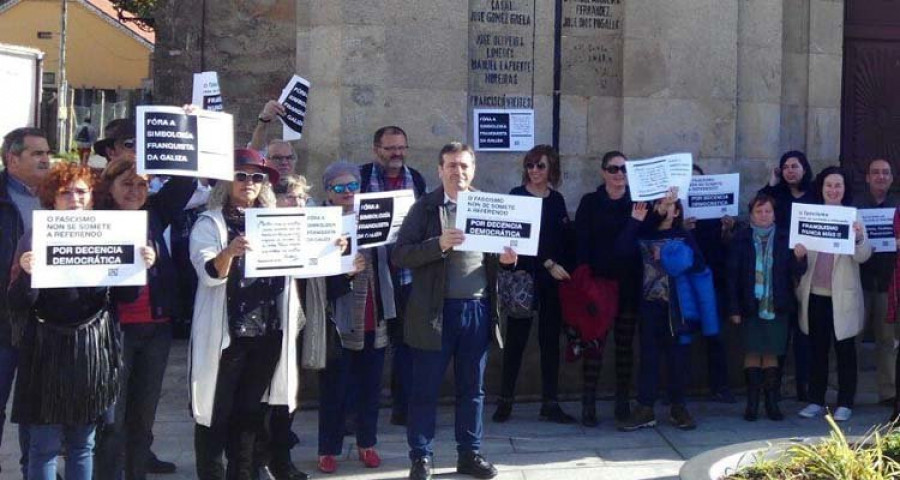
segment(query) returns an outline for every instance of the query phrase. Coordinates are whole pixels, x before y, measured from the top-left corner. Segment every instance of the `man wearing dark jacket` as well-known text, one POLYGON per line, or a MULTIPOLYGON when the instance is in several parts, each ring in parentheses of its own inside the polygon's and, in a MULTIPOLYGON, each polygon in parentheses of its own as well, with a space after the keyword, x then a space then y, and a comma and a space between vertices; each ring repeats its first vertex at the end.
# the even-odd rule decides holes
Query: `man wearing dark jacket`
POLYGON ((500 255, 454 250, 464 239, 464 233, 455 227, 457 193, 469 190, 475 171, 475 155, 470 146, 455 142, 444 146, 440 152, 438 172, 442 186, 416 202, 405 219, 391 258, 397 267, 411 269, 413 282, 407 307, 404 337, 412 352, 412 378, 408 413, 407 436, 412 464, 409 476, 411 480, 432 479, 433 445, 438 394, 447 365, 453 359, 456 385, 456 408, 455 427, 458 455, 457 472, 480 478, 493 478, 498 472, 480 453, 483 428, 484 373, 492 332, 501 345, 496 283, 499 265, 514 265, 518 257, 510 248, 500 255))
MULTIPOLYGON (((19 238, 27 231, 31 229, 33 211, 41 207, 36 194, 37 187, 48 171, 50 163, 50 151, 45 135, 41 130, 33 128, 20 128, 5 134, 0 152, 5 169, 0 175, 0 230, 3 234, 0 238, 0 403, 0 438, 6 417, 6 407, 18 363, 17 349, 13 347, 12 323, 9 314, 7 294, 10 272, 19 238)), ((20 427, 20 436, 27 435, 27 429, 20 427)), ((24 459, 27 452, 22 452, 24 459)))
MULTIPOLYGON (((406 425, 408 402, 408 386, 410 382, 411 368, 409 347, 403 342, 403 307, 408 297, 412 278, 409 269, 392 268, 389 264, 391 246, 375 248, 373 259, 377 266, 379 272, 388 272, 392 281, 389 286, 393 289, 396 317, 388 323, 388 332, 392 349, 391 378, 392 409, 391 423, 395 425, 406 425)), ((408 149, 407 135, 404 130, 396 126, 385 126, 375 132, 373 140, 373 152, 376 157, 376 161, 361 166, 361 189, 362 193, 412 189, 417 199, 425 193, 425 180, 419 172, 405 164, 405 156, 408 149)))

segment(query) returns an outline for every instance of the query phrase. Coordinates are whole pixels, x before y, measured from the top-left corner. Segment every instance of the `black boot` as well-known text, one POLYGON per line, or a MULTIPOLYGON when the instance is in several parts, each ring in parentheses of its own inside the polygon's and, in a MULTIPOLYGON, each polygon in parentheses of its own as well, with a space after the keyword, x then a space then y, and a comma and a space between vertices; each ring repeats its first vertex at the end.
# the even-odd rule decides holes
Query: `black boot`
POLYGON ((768 367, 763 369, 764 385, 764 397, 766 414, 770 420, 779 421, 783 420, 784 416, 779 407, 778 403, 779 399, 778 394, 781 386, 779 380, 780 376, 778 367, 768 367))
POLYGON ((587 396, 583 398, 582 407, 582 424, 587 427, 596 427, 599 423, 596 411, 596 398, 592 396, 587 396))
POLYGON ((758 415, 760 396, 760 391, 762 384, 763 370, 759 367, 746 367, 744 371, 747 388, 747 403, 744 418, 747 421, 757 421, 758 415))
POLYGON ((513 404, 513 402, 511 399, 507 399, 500 397, 497 401, 497 407, 495 412, 492 417, 492 420, 497 423, 501 423, 505 422, 510 418, 513 404))

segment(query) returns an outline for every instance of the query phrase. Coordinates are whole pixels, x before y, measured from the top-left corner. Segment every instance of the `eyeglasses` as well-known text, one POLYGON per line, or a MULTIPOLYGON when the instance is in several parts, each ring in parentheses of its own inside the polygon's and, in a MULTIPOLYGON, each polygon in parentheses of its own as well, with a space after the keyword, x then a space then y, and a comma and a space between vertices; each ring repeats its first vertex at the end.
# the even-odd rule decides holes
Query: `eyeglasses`
POLYGON ((66 189, 58 191, 57 196, 63 196, 84 197, 91 194, 92 191, 89 189, 66 189))
POLYGON ((530 170, 535 169, 542 171, 546 169, 547 168, 547 164, 543 163, 526 163, 525 166, 526 170, 530 170))
POLYGON ((234 177, 234 181, 239 182, 245 182, 249 179, 254 183, 260 184, 266 181, 268 177, 268 175, 264 173, 252 173, 252 174, 244 172, 235 172, 234 177))
POLYGON ((268 157, 270 161, 277 162, 290 162, 294 160, 294 155, 273 155, 268 157))
POLYGON ((407 151, 408 150, 408 146, 396 146, 384 147, 379 145, 379 148, 381 148, 389 152, 394 153, 402 153, 407 151))
POLYGON ((329 190, 337 194, 342 194, 346 192, 356 192, 360 189, 360 185, 358 181, 354 181, 344 184, 336 184, 329 187, 329 190))
POLYGON ((135 139, 126 139, 121 141, 123 147, 134 150, 136 142, 135 139))
POLYGON ((615 174, 620 172, 624 174, 626 173, 626 166, 624 165, 618 166, 612 165, 604 168, 603 170, 610 174, 615 174))

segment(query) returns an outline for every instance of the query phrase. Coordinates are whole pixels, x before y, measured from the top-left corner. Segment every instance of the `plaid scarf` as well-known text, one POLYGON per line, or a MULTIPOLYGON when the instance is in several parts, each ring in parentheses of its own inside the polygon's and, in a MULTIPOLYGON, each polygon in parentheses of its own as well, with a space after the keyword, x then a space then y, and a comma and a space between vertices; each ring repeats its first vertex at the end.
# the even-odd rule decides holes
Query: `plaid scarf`
MULTIPOLYGON (((384 170, 379 163, 373 162, 372 173, 369 180, 369 192, 385 192, 394 189, 389 189, 385 176, 384 170)), ((414 183, 410 169, 404 164, 401 175, 402 181, 399 190, 410 189, 414 189, 414 183)), ((396 272, 399 279, 400 285, 409 285, 412 281, 411 270, 397 267, 396 272)), ((379 263, 387 264, 391 246, 377 248, 379 249, 378 255, 379 263)))

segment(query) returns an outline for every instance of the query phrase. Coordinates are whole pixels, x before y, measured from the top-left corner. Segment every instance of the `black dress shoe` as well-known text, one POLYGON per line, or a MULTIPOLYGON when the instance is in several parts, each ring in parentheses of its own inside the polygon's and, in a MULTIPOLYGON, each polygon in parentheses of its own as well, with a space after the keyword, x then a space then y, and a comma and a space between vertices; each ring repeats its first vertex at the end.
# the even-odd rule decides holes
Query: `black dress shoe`
POLYGON ((153 474, 174 474, 177 469, 174 463, 161 460, 152 452, 147 462, 147 472, 153 474))
POLYGON ((558 403, 549 403, 543 404, 540 410, 539 417, 542 420, 562 424, 571 424, 576 422, 576 419, 562 410, 558 403))
POLYGON ((409 475, 409 480, 432 480, 432 460, 428 457, 422 457, 413 460, 409 475))
POLYGON ((490 479, 498 475, 497 469, 480 454, 476 452, 465 452, 459 454, 457 465, 457 472, 461 474, 466 474, 481 479, 490 479))
POLYGON ((497 400, 497 407, 495 412, 492 417, 492 420, 496 423, 504 423, 510 418, 512 409, 512 401, 501 398, 497 400))
POLYGON ((295 465, 291 462, 283 464, 280 462, 271 462, 269 466, 263 468, 267 469, 275 480, 307 480, 310 478, 308 474, 297 469, 295 465))

